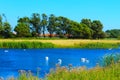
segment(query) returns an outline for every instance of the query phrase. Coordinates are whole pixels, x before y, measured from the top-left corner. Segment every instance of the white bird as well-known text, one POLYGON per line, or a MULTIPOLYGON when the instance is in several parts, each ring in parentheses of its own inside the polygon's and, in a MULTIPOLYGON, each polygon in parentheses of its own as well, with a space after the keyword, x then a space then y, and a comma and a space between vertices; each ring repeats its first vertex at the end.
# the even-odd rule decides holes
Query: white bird
POLYGON ((112 50, 112 48, 109 48, 109 50, 112 50))
POLYGON ((8 50, 3 51, 6 52, 8 52, 8 50))
POLYGON ((23 49, 23 51, 26 51, 26 49, 23 49))
POLYGON ((89 63, 89 60, 86 59, 86 63, 89 63))
POLYGON ((81 58, 81 62, 85 63, 89 63, 89 60, 86 58, 81 58))
POLYGON ((58 59, 58 64, 62 65, 60 64, 62 64, 62 59, 58 59))
POLYGON ((81 62, 84 62, 82 63, 86 62, 86 58, 81 58, 81 62))
POLYGON ((49 59, 48 55, 47 57, 46 55, 45 60, 48 61, 49 59))

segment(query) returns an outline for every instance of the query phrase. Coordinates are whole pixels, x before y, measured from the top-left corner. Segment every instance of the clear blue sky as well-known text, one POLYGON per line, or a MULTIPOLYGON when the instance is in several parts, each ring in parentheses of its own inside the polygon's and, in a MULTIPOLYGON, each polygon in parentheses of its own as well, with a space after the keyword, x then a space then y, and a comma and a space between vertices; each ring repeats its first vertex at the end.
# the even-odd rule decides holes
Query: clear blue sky
POLYGON ((83 18, 90 18, 92 20, 100 20, 104 25, 104 30, 111 29, 120 29, 120 0, 0 0, 0 14, 4 13, 7 17, 7 19, 11 24, 13 28, 17 23, 17 18, 18 16, 21 17, 27 16, 30 17, 32 13, 38 13, 43 14, 41 13, 46 13, 47 15, 54 14, 57 16, 64 16, 69 18, 70 19, 74 20, 78 22, 83 18))

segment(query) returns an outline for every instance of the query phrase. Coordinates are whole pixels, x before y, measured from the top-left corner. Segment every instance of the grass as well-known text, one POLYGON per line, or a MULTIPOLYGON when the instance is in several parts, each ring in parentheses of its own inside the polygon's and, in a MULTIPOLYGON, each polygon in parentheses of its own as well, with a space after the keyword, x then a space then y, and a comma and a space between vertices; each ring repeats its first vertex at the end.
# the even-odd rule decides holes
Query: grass
POLYGON ((60 39, 56 39, 50 40, 44 39, 46 40, 36 39, 0 39, 0 48, 118 48, 120 45, 120 40, 89 40, 73 39, 62 39, 64 40, 60 39))
POLYGON ((17 41, 14 42, 10 41, 12 42, 8 42, 4 41, 6 42, 0 42, 0 48, 54 48, 54 44, 50 43, 46 43, 36 42, 32 41, 34 42, 27 42, 29 41, 24 42, 26 41, 20 42, 15 42, 17 41))
POLYGON ((113 56, 109 55, 104 57, 103 60, 106 63, 110 63, 109 65, 102 67, 98 66, 100 65, 95 65, 97 66, 91 69, 86 69, 86 67, 81 67, 73 68, 72 65, 69 65, 69 67, 63 67, 57 66, 56 70, 51 70, 49 74, 48 73, 44 79, 41 79, 36 76, 33 76, 31 72, 26 72, 28 73, 24 72, 20 73, 20 75, 16 78, 11 78, 8 80, 120 80, 120 54, 115 54, 117 55, 111 55, 113 56), (106 58, 108 61, 106 62, 106 58), (114 60, 115 62, 112 61, 114 60), (108 62, 109 61, 111 62, 108 62))
POLYGON ((120 80, 120 66, 119 68, 120 64, 120 63, 119 63, 106 67, 102 68, 98 66, 92 69, 87 70, 85 67, 77 68, 73 68, 72 70, 68 70, 66 67, 58 68, 57 67, 56 71, 51 71, 51 72, 48 76, 47 74, 47 79, 50 80, 120 80))
POLYGON ((50 74, 47 75, 47 79, 50 80, 120 80, 120 54, 109 54, 111 55, 107 55, 102 58, 102 62, 103 62, 101 67, 99 64, 102 64, 100 63, 96 65, 97 66, 91 69, 86 69, 86 67, 70 68, 72 69, 70 69, 66 67, 60 67, 58 66, 55 71, 53 70, 51 70, 50 74))

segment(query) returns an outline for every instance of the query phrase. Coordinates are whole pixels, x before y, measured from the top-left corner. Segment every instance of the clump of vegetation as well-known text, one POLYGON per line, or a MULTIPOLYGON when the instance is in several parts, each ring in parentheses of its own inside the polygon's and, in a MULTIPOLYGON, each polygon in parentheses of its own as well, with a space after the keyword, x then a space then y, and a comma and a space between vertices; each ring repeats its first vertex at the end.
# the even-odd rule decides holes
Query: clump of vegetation
POLYGON ((0 44, 0 48, 54 48, 54 44, 50 43, 46 43, 36 42, 26 42, 20 41, 22 42, 1 42, 0 44))
POLYGON ((102 67, 106 67, 116 63, 120 62, 120 54, 110 54, 105 56, 100 60, 100 64, 102 67))
POLYGON ((0 14, 0 37, 3 38, 11 38, 15 37, 19 38, 24 37, 26 38, 31 37, 51 37, 49 38, 56 37, 63 38, 86 39, 98 39, 105 38, 106 36, 104 31, 103 30, 103 23, 102 25, 101 21, 97 20, 93 20, 93 21, 89 19, 82 19, 81 22, 77 22, 69 19, 66 17, 60 16, 56 16, 53 14, 52 14, 49 16, 44 13, 40 15, 39 13, 33 13, 31 17, 22 17, 17 20, 17 23, 15 27, 14 25, 14 32, 12 32, 11 26, 9 22, 5 21, 4 23, 3 18, 7 19, 6 18, 5 13, 4 16, 0 14), (48 32, 48 34, 45 33, 48 32))
POLYGON ((70 69, 66 67, 57 67, 55 71, 53 69, 50 73, 50 74, 47 75, 47 79, 50 80, 119 80, 120 78, 120 66, 119 68, 120 64, 120 54, 110 54, 112 55, 108 55, 103 58, 102 57, 102 62, 104 62, 101 67, 99 64, 95 65, 97 66, 91 69, 87 69, 84 67, 72 68, 70 69))
POLYGON ((102 43, 96 42, 94 43, 90 43, 84 44, 80 43, 79 45, 76 45, 76 47, 81 48, 118 48, 120 45, 120 44, 116 43, 102 43))

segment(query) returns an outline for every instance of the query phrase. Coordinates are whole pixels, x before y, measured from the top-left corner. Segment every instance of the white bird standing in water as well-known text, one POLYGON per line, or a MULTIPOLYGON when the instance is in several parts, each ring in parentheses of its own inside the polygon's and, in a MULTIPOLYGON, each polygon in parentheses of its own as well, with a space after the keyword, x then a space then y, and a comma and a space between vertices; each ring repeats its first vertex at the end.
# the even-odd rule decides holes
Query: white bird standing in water
POLYGON ((86 62, 86 58, 81 58, 81 62, 84 62, 82 63, 86 62))
POLYGON ((9 51, 7 50, 3 51, 7 53, 9 51))
POLYGON ((62 59, 58 59, 58 64, 62 65, 60 64, 62 64, 62 59))
POLYGON ((45 60, 48 61, 49 59, 48 55, 47 57, 46 55, 45 60))
POLYGON ((86 63, 89 63, 89 60, 86 59, 86 63))
POLYGON ((89 60, 85 58, 81 58, 81 62, 86 63, 84 62, 89 63, 89 60))
POLYGON ((49 57, 47 55, 45 58, 46 62, 45 60, 47 67, 49 63, 48 64, 49 57))

